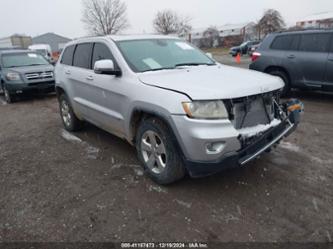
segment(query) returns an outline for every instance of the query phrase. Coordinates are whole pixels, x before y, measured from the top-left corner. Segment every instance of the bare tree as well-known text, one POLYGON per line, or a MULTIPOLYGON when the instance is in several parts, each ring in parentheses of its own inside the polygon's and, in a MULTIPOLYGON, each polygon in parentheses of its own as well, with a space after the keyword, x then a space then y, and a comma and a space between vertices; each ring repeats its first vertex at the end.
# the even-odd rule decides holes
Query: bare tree
POLYGON ((259 38, 261 38, 261 36, 264 36, 270 33, 282 30, 285 26, 285 22, 283 18, 280 13, 276 10, 272 9, 268 9, 270 10, 266 10, 263 16, 259 21, 256 28, 259 34, 259 38))
POLYGON ((127 7, 125 3, 121 2, 121 0, 83 0, 84 11, 83 12, 82 22, 85 24, 86 28, 91 34, 96 35, 104 35, 115 34, 127 28, 129 25, 126 13, 127 7))
POLYGON ((188 17, 184 17, 179 15, 175 12, 171 10, 165 10, 157 13, 155 18, 153 21, 153 25, 156 32, 166 35, 176 33, 180 35, 184 35, 190 32, 192 28, 190 24, 191 19, 188 17))
POLYGON ((220 42, 220 38, 218 29, 216 27, 212 26, 211 26, 203 32, 203 37, 201 40, 201 47, 207 48, 218 47, 220 42))

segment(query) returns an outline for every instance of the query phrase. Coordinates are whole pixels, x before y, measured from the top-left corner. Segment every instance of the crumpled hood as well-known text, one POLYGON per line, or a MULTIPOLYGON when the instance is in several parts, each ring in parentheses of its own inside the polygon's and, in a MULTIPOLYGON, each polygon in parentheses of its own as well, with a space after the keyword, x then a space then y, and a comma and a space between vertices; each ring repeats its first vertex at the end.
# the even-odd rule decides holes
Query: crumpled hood
POLYGON ((212 100, 237 98, 259 94, 281 89, 284 85, 283 81, 277 77, 254 71, 221 65, 215 66, 202 66, 185 68, 172 70, 167 70, 152 72, 147 72, 139 74, 139 79, 144 83, 149 85, 163 88, 183 93, 194 100, 212 100))

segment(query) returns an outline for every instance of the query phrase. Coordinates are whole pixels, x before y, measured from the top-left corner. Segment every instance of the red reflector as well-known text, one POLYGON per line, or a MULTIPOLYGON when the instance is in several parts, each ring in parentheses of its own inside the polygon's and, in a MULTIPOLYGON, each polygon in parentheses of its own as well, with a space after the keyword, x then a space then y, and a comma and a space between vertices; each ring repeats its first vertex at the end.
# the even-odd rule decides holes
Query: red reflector
POLYGON ((260 58, 261 54, 262 53, 256 52, 255 51, 252 55, 252 62, 253 62, 260 58))

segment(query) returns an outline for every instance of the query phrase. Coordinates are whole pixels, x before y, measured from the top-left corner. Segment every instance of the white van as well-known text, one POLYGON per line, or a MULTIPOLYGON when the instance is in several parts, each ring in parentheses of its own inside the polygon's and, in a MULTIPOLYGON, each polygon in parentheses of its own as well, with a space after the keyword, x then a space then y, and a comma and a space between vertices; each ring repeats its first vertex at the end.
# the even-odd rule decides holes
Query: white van
POLYGON ((53 60, 52 55, 52 50, 50 46, 51 45, 45 44, 36 44, 28 47, 29 50, 32 50, 42 55, 50 62, 54 61, 53 60))

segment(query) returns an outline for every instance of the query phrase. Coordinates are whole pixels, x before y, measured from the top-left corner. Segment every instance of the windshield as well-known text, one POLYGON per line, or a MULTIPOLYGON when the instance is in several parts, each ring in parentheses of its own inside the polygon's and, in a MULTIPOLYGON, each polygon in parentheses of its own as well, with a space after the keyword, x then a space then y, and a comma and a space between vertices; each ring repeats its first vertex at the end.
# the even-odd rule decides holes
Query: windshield
POLYGON ((2 64, 4 68, 22 67, 40 65, 48 65, 49 63, 42 55, 35 53, 20 53, 18 54, 6 54, 2 56, 2 64))
POLYGON ((40 54, 44 56, 46 56, 48 54, 47 50, 43 49, 36 49, 35 51, 40 54))
POLYGON ((134 72, 141 72, 168 69, 174 69, 181 66, 215 65, 215 62, 199 50, 184 41, 172 39, 149 39, 145 40, 139 40, 119 41, 117 44, 125 59, 134 72))
POLYGON ((250 42, 245 42, 241 44, 240 47, 243 47, 248 45, 249 43, 250 42))

